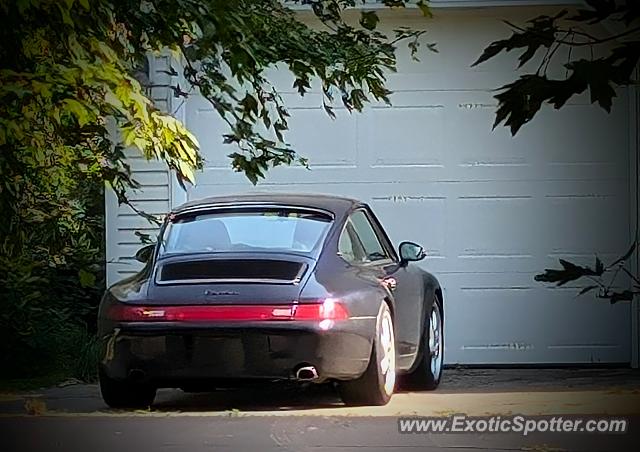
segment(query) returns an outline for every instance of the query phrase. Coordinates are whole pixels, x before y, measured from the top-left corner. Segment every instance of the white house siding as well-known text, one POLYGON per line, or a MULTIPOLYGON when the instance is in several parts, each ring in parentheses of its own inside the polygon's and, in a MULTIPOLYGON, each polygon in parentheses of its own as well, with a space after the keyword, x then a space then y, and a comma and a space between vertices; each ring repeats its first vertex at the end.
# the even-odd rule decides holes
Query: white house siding
MULTIPOLYGON (((632 163, 636 150, 629 95, 622 91, 610 116, 588 103, 588 99, 578 99, 559 112, 545 109, 513 139, 504 127, 490 131, 496 109, 492 90, 514 79, 515 55, 501 56, 475 69, 469 67, 488 43, 509 33, 499 20, 523 21, 545 10, 526 8, 492 8, 488 9, 437 10, 435 19, 427 22, 412 12, 383 13, 385 26, 391 29, 401 25, 428 26, 427 40, 438 42, 439 54, 422 53, 420 62, 412 62, 404 49, 400 52, 398 73, 389 75, 393 106, 373 105, 360 115, 336 108, 337 120, 328 119, 321 106, 321 95, 317 90, 301 98, 293 91, 288 74, 274 71, 269 78, 280 88, 292 115, 288 140, 311 161, 311 171, 296 167, 274 169, 258 190, 320 192, 354 196, 370 203, 396 243, 409 238, 424 245, 429 256, 421 265, 439 278, 444 288, 446 323, 446 362, 471 364, 631 362, 631 306, 609 304, 589 297, 576 298, 577 285, 556 289, 532 281, 534 273, 556 265, 559 256, 592 264, 594 249, 607 261, 625 249, 632 236, 632 163)), ((234 149, 222 144, 223 126, 208 102, 192 95, 178 112, 200 141, 207 164, 186 194, 173 184, 167 190, 167 172, 153 172, 154 185, 140 195, 140 205, 158 213, 166 206, 210 195, 254 190, 244 177, 230 170, 227 156, 234 149)), ((111 255, 119 263, 109 266, 112 281, 136 269, 129 258, 137 248, 132 228, 143 222, 121 210, 112 219, 111 255)))
MULTIPOLYGON (((149 234, 154 238, 157 234, 158 227, 141 217, 127 205, 118 205, 117 198, 111 190, 106 191, 106 235, 107 283, 111 284, 140 270, 140 263, 135 260, 134 255, 141 245, 140 239, 134 232, 149 234)), ((157 161, 147 161, 137 150, 127 150, 128 162, 132 170, 133 178, 141 184, 140 190, 129 192, 129 198, 137 209, 153 215, 164 215, 171 208, 170 183, 170 176, 168 168, 164 163, 157 161)), ((172 93, 167 87, 175 82, 172 77, 162 71, 168 71, 171 57, 164 55, 150 59, 151 96, 157 108, 166 111, 175 108, 172 93)))

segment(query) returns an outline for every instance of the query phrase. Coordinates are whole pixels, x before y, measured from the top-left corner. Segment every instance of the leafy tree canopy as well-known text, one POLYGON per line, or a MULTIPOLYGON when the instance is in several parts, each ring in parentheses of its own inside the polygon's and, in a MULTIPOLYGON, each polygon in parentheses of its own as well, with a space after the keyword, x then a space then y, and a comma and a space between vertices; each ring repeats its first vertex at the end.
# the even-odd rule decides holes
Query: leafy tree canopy
MULTIPOLYGON (((231 155, 234 169, 245 172, 254 183, 270 167, 302 160, 286 143, 282 134, 287 128, 287 111, 278 94, 264 76, 264 70, 283 62, 295 76, 295 86, 302 95, 309 89, 312 77, 320 79, 327 100, 332 100, 333 92, 338 92, 342 103, 350 109, 360 110, 369 97, 388 102, 389 91, 384 86, 384 70, 394 70, 396 42, 411 37, 414 51, 420 34, 407 29, 397 30, 394 38, 375 31, 379 20, 374 11, 363 11, 358 25, 349 24, 343 20, 343 9, 357 5, 355 0, 305 0, 323 26, 317 29, 300 22, 292 11, 280 0, 92 0, 1 0, 0 11, 4 23, 13 25, 1 29, 2 124, 0 145, 35 153, 34 158, 40 158, 55 146, 58 152, 86 152, 86 166, 98 172, 123 196, 123 188, 131 184, 121 154, 123 147, 134 146, 146 156, 164 159, 182 180, 193 180, 192 170, 201 164, 196 140, 179 121, 153 107, 141 85, 132 75, 147 53, 169 49, 184 63, 184 79, 210 101, 230 129, 225 141, 238 144, 239 151, 231 155), (120 133, 116 137, 109 134, 108 119, 114 121, 120 133), (256 129, 259 121, 271 134, 262 134, 256 129)), ((403 7, 406 2, 387 0, 387 6, 403 7)), ((176 86, 176 96, 187 95, 182 86, 176 86)), ((420 5, 427 15, 426 5, 420 0, 420 5)), ((325 109, 332 114, 328 101, 325 109)))
POLYGON ((536 72, 523 74, 515 81, 499 88, 497 96, 498 106, 494 127, 504 123, 515 136, 522 126, 532 120, 543 104, 548 104, 559 110, 573 96, 589 91, 591 101, 609 112, 616 94, 616 88, 638 83, 633 72, 640 60, 640 3, 635 0, 586 0, 587 7, 572 13, 565 9, 552 16, 544 15, 531 19, 524 25, 505 22, 514 31, 510 37, 490 44, 474 64, 478 65, 493 58, 503 52, 522 51, 518 59, 520 67, 542 54, 536 72), (560 57, 562 48, 568 49, 568 59, 562 62, 566 70, 563 77, 555 78, 548 74, 553 62, 560 57), (589 49, 590 58, 577 57, 579 49, 589 49))
MULTIPOLYGON (((5 181, 0 202, 3 212, 13 211, 20 218, 2 225, 4 236, 15 234, 27 222, 37 222, 54 212, 70 220, 78 213, 68 201, 77 188, 78 181, 92 178, 105 181, 115 190, 121 202, 126 202, 126 188, 136 187, 124 158, 124 148, 136 148, 146 157, 164 160, 176 173, 180 181, 193 181, 193 170, 202 166, 196 139, 176 118, 155 108, 134 73, 148 55, 169 49, 182 64, 183 75, 190 87, 173 86, 176 96, 187 96, 185 89, 197 88, 229 126, 224 141, 237 144, 238 150, 229 156, 234 169, 244 172, 254 184, 268 168, 297 161, 307 163, 285 141, 288 113, 277 91, 264 76, 264 71, 281 62, 296 76, 294 84, 301 96, 309 90, 312 78, 321 80, 327 113, 331 115, 334 93, 339 93, 339 101, 351 110, 360 110, 370 98, 388 102, 389 91, 385 86, 385 70, 395 70, 395 45, 405 38, 415 54, 422 31, 396 30, 394 37, 377 32, 378 18, 374 11, 362 11, 359 23, 349 23, 342 18, 345 8, 356 6, 356 0, 302 0, 316 15, 320 26, 313 28, 299 20, 287 5, 278 0, 0 0, 0 18, 6 26, 0 30, 0 146, 2 150, 0 170, 5 181)), ((405 1, 386 0, 388 7, 404 7, 405 1)), ((424 1, 418 2, 425 15, 429 13, 424 1)))
MULTIPOLYGON (((229 128, 224 140, 238 147, 230 156, 230 164, 255 184, 270 167, 297 162, 307 164, 285 141, 288 112, 277 91, 265 76, 265 71, 279 64, 294 73, 296 90, 303 96, 316 78, 322 87, 326 112, 331 115, 334 100, 357 112, 370 99, 389 101, 389 91, 385 86, 385 73, 396 68, 395 48, 404 40, 415 54, 422 32, 403 28, 389 35, 378 32, 379 19, 374 10, 359 10, 359 20, 345 19, 345 10, 364 2, 353 0, 306 0, 284 2, 280 0, 0 0, 0 193, 0 343, 0 368, 7 370, 22 358, 26 370, 34 361, 43 362, 69 348, 68 342, 84 332, 68 329, 82 319, 90 326, 102 283, 104 259, 102 228, 103 191, 104 183, 114 189, 120 202, 127 202, 127 189, 138 187, 125 160, 124 149, 137 149, 145 158, 165 161, 182 182, 193 181, 194 171, 203 165, 196 138, 175 117, 154 107, 147 88, 134 75, 150 55, 170 51, 175 62, 170 72, 185 81, 173 87, 176 97, 198 90, 205 97, 229 128), (312 27, 288 7, 294 2, 308 7, 316 19, 312 27)), ((384 0, 387 7, 405 7, 405 0, 384 0)), ((424 0, 415 2, 426 16, 429 12, 424 0)))

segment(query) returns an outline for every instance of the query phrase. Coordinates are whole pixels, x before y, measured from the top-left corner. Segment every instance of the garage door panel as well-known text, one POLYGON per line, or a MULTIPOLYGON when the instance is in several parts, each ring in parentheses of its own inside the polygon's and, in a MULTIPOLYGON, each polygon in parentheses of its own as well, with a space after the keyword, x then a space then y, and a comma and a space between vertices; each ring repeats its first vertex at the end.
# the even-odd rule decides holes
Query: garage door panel
POLYGON ((512 137, 508 130, 504 128, 492 129, 495 118, 496 101, 492 97, 494 93, 486 92, 470 92, 466 93, 451 93, 447 104, 449 118, 447 135, 450 139, 451 148, 455 156, 455 163, 460 167, 481 170, 492 167, 505 171, 509 171, 517 167, 528 166, 534 161, 529 142, 518 137, 512 137))
POLYGON ((471 93, 475 92, 490 93, 494 92, 496 88, 513 82, 513 65, 508 73, 476 70, 469 70, 469 65, 459 65, 457 69, 449 71, 445 68, 440 68, 438 72, 426 73, 406 73, 400 72, 392 73, 387 76, 388 85, 394 92, 391 97, 392 103, 395 103, 395 97, 402 92, 428 89, 432 91, 445 91, 471 93))
POLYGON ((435 104, 430 105, 395 108, 377 108, 370 111, 367 117, 370 129, 367 142, 369 154, 373 160, 372 165, 380 167, 395 166, 443 166, 443 158, 447 151, 444 138, 444 123, 443 106, 435 104), (417 136, 422 138, 417 140, 417 136))
MULTIPOLYGON (((304 96, 300 96, 297 90, 287 90, 287 92, 280 92, 281 98, 284 104, 291 109, 320 109, 323 105, 323 96, 322 91, 319 89, 314 91, 308 91, 304 96)), ((341 102, 338 102, 334 109, 340 109, 344 110, 345 108, 341 102)), ((328 117, 324 111, 323 112, 327 118, 328 117)), ((339 100, 339 96, 337 96, 339 100)))
POLYGON ((331 195, 342 196, 346 195, 365 200, 369 197, 375 186, 370 183, 366 184, 355 184, 348 182, 326 184, 314 183, 305 184, 287 183, 277 183, 261 184, 256 187, 248 183, 231 184, 219 183, 214 186, 210 185, 197 185, 189 191, 190 199, 197 199, 206 196, 210 196, 213 190, 218 195, 232 194, 241 192, 252 191, 289 192, 312 193, 322 193, 331 195))
POLYGON ((547 215, 539 219, 537 223, 547 230, 547 251, 556 253, 565 252, 592 252, 607 253, 624 252, 630 243, 629 230, 630 219, 627 213, 628 205, 620 198, 601 196, 562 196, 548 198, 548 204, 547 215))
MULTIPOLYGON (((369 202, 372 208, 389 233, 390 238, 396 247, 404 240, 416 242, 423 246, 431 262, 434 258, 440 260, 445 257, 447 230, 447 217, 446 212, 447 206, 445 197, 406 194, 402 196, 390 194, 373 194, 370 198, 369 202)), ((442 262, 441 264, 437 266, 443 268, 442 262)))
MULTIPOLYGON (((304 99, 299 96, 297 87, 294 86, 295 77, 293 75, 288 69, 286 64, 282 63, 270 66, 264 73, 264 78, 284 97, 290 96, 291 98, 304 99)), ((310 86, 304 98, 312 96, 314 94, 322 94, 322 85, 319 79, 312 78, 310 81, 310 86)))
POLYGON ((290 129, 287 138, 293 148, 303 150, 303 155, 311 161, 314 166, 328 165, 333 166, 355 166, 356 162, 358 149, 357 138, 357 122, 359 118, 355 115, 351 115, 346 109, 335 109, 336 120, 332 120, 321 108, 312 109, 290 109, 291 117, 288 121, 290 129), (314 127, 308 127, 311 123, 314 127))
POLYGON ((491 196, 480 196, 472 195, 459 197, 456 201, 453 214, 454 218, 459 218, 455 232, 456 243, 452 248, 459 252, 459 257, 489 256, 529 256, 531 251, 539 242, 535 221, 537 214, 531 197, 491 196), (465 219, 474 219, 466 222, 465 219))
MULTIPOLYGON (((549 334, 545 343, 548 348, 571 350, 586 349, 591 348, 595 350, 618 349, 628 352, 621 344, 625 343, 625 337, 629 337, 630 331, 630 322, 626 321, 630 318, 630 306, 627 302, 613 306, 589 296, 577 296, 578 290, 574 288, 553 288, 541 289, 543 299, 548 300, 549 306, 544 309, 546 322, 545 329, 550 331, 554 334, 549 334)), ((623 357, 628 360, 628 356, 623 357)))
MULTIPOLYGON (((391 171, 386 167, 365 168, 359 165, 355 167, 347 165, 316 164, 310 161, 310 170, 296 164, 289 167, 278 167, 269 171, 268 179, 260 182, 257 187, 269 187, 273 185, 286 184, 306 185, 310 184, 319 186, 337 184, 343 184, 348 181, 355 185, 361 184, 369 185, 373 182, 381 184, 392 185, 402 182, 417 183, 424 181, 436 181, 442 179, 442 166, 420 166, 395 168, 391 171)), ((198 173, 196 186, 207 186, 211 189, 219 184, 234 184, 241 188, 248 188, 253 187, 243 174, 232 172, 228 163, 226 167, 214 168, 205 168, 198 173)), ((194 189, 189 188, 188 194, 194 189)))
POLYGON ((433 182, 411 183, 404 182, 392 184, 371 183, 362 199, 370 203, 396 244, 403 240, 414 240, 426 248, 428 256, 426 265, 433 272, 506 271, 540 271, 538 259, 544 251, 535 246, 544 238, 534 227, 522 228, 521 221, 528 220, 529 224, 534 224, 535 212, 541 210, 533 205, 539 201, 532 197, 531 184, 519 182, 447 183, 433 182), (504 233, 495 231, 504 229, 504 233), (531 250, 537 251, 534 256, 531 250))
MULTIPOLYGON (((548 163, 538 173, 543 175, 539 178, 549 181, 573 181, 588 180, 592 181, 597 180, 605 181, 628 180, 627 175, 629 171, 627 164, 623 168, 619 163, 613 162, 588 162, 580 163, 577 162, 573 163, 548 163)), ((628 155, 628 153, 621 149, 620 153, 628 155)))
MULTIPOLYGON (((495 72, 502 73, 514 70, 514 58, 510 55, 499 55, 485 64, 474 68, 469 68, 482 53, 487 44, 498 39, 504 39, 510 35, 508 27, 500 27, 500 17, 479 15, 477 10, 470 14, 457 14, 447 17, 436 15, 433 20, 429 22, 429 39, 438 43, 441 68, 451 73, 460 72, 495 72), (451 23, 455 20, 455 24, 451 23)), ((510 11, 509 19, 515 21, 524 20, 531 18, 526 16, 527 11, 510 11)), ((420 65, 413 69, 409 59, 401 61, 412 70, 418 70, 420 65)), ((425 66, 429 65, 428 55, 423 58, 425 66)))
MULTIPOLYGON (((199 98, 200 102, 188 105, 186 122, 195 132, 196 137, 199 141, 201 152, 205 160, 205 166, 208 168, 230 168, 230 162, 227 155, 238 150, 236 147, 231 145, 225 145, 223 135, 229 133, 229 129, 209 103, 199 98)), ((193 97, 197 99, 198 95, 193 97)))
POLYGON ((590 297, 576 298, 577 289, 569 288, 561 290, 542 287, 532 279, 530 275, 488 274, 474 275, 448 274, 440 276, 445 284, 445 334, 448 339, 446 353, 454 354, 458 362, 473 363, 508 363, 517 362, 546 363, 550 362, 549 356, 554 356, 553 362, 625 362, 629 361, 629 349, 624 345, 629 334, 629 305, 612 306, 590 297))
POLYGON ((603 127, 603 124, 616 125, 623 125, 627 123, 629 111, 625 97, 617 100, 610 116, 602 110, 591 105, 567 105, 562 111, 554 111, 550 109, 544 109, 535 119, 543 129, 545 133, 540 133, 537 139, 540 153, 547 165, 578 164, 585 166, 591 164, 618 165, 618 167, 626 167, 628 160, 626 152, 629 148, 629 134, 621 133, 618 127, 603 127))
POLYGON ((285 184, 310 185, 330 185, 335 183, 344 184, 344 180, 352 180, 353 184, 362 183, 370 183, 370 178, 367 174, 359 175, 354 175, 354 167, 349 165, 312 164, 309 169, 297 164, 287 167, 283 166, 270 169, 268 179, 259 182, 256 188, 251 184, 243 173, 232 172, 229 163, 226 167, 216 168, 206 168, 199 172, 195 186, 188 189, 189 198, 193 200, 193 193, 198 192, 216 190, 219 185, 235 185, 237 190, 257 189, 270 187, 285 184))

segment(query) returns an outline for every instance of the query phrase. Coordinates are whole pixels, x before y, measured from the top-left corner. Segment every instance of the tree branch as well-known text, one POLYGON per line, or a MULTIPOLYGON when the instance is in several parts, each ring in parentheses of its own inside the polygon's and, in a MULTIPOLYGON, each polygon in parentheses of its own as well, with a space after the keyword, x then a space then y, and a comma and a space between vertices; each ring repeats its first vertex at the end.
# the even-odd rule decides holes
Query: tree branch
MULTIPOLYGON (((540 70, 545 76, 549 65, 554 55, 563 43, 556 41, 552 51, 551 47, 547 48, 547 51, 538 68, 537 72, 540 76, 540 70)), ((570 30, 565 33, 563 40, 567 38, 572 32, 571 28, 570 30)))
POLYGON ((640 279, 631 273, 630 271, 623 267, 621 267, 622 269, 635 283, 640 284, 640 279))
MULTIPOLYGON (((612 36, 605 38, 600 38, 592 37, 586 33, 574 31, 574 34, 591 38, 590 42, 582 42, 568 41, 565 39, 556 39, 554 41, 568 46, 577 47, 589 46, 602 44, 619 39, 632 34, 640 32, 640 26, 638 26, 612 36)), ((508 21, 503 21, 509 26, 518 31, 525 33, 530 33, 538 37, 547 39, 547 36, 529 29, 514 24, 508 21)), ((556 29, 556 33, 566 33, 570 30, 564 29, 556 29)))

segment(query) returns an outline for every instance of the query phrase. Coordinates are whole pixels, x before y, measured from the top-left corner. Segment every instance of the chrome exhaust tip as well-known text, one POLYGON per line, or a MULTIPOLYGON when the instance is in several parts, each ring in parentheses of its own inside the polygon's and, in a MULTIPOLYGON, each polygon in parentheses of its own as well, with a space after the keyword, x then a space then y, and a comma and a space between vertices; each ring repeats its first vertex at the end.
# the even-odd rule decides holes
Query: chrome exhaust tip
POLYGON ((316 368, 313 366, 304 366, 299 368, 296 372, 296 379, 300 381, 310 381, 318 379, 318 374, 316 368))

